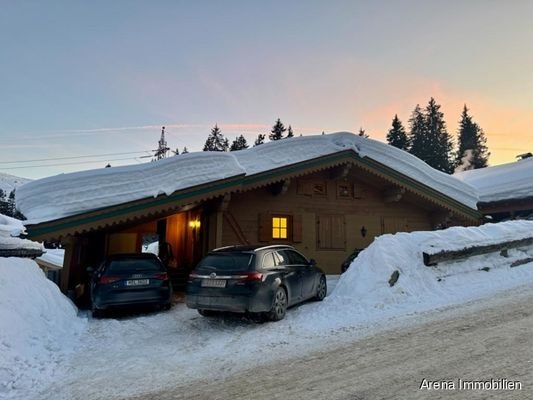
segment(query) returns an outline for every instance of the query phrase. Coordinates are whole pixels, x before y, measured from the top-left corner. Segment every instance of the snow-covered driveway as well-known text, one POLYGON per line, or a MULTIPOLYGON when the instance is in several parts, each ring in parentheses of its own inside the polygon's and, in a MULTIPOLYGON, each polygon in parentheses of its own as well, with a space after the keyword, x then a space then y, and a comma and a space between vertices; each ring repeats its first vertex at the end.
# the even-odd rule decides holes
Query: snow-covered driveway
POLYGON ((32 261, 18 262, 6 260, 4 266, 0 261, 0 311, 13 320, 25 314, 8 307, 11 299, 18 295, 19 269, 24 268, 35 279, 34 294, 40 288, 40 302, 33 302, 34 297, 25 296, 21 311, 32 310, 31 315, 22 322, 15 322, 12 330, 0 330, 0 342, 10 353, 0 353, 0 377, 7 376, 6 385, 0 380, 0 395, 6 394, 8 399, 70 400, 83 399, 118 399, 152 393, 185 385, 197 379, 219 379, 275 361, 291 360, 318 351, 328 351, 394 327, 420 324, 449 309, 474 300, 488 299, 506 292, 511 295, 521 286, 533 287, 533 262, 528 261, 512 267, 516 261, 533 259, 533 246, 511 249, 504 254, 492 253, 453 262, 444 262, 435 267, 426 267, 422 261, 422 251, 460 248, 469 244, 484 244, 520 238, 533 233, 533 222, 515 222, 471 228, 452 228, 444 231, 405 233, 377 237, 373 244, 361 253, 333 289, 335 278, 330 279, 330 295, 322 302, 309 302, 291 309, 284 320, 273 323, 259 323, 239 317, 204 318, 179 302, 168 312, 95 320, 85 313, 76 318, 73 308, 54 285, 46 280, 32 261), (399 279, 393 287, 388 284, 392 271, 400 271, 399 279), (24 331, 17 335, 16 327, 23 327, 24 331), (11 295, 2 297, 11 286, 11 295))

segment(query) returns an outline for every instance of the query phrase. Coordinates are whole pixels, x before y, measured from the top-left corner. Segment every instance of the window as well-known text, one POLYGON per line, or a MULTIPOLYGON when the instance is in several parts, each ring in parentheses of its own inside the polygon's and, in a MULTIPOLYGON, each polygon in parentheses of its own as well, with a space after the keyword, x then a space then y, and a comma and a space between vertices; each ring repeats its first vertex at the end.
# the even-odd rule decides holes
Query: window
POLYGON ((275 239, 287 239, 288 237, 288 217, 276 216, 272 218, 272 238, 275 239))

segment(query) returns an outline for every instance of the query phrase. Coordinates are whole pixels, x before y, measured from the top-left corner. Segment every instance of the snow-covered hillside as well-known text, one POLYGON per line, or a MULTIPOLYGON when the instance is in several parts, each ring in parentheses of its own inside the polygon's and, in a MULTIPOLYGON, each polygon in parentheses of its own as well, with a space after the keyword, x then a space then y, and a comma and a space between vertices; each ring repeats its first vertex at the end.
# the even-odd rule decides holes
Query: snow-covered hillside
POLYGON ((11 191, 16 188, 26 183, 32 181, 29 179, 3 173, 0 173, 0 189, 4 191, 7 197, 11 191))
POLYGON ((355 259, 347 272, 339 278, 329 279, 330 293, 322 303, 310 302, 289 310, 285 320, 262 324, 244 318, 228 317, 206 318, 189 309, 180 300, 170 311, 117 319, 94 320, 87 315, 77 317, 75 308, 44 275, 32 260, 0 257, 0 398, 45 400, 100 399, 118 399, 171 387, 200 378, 218 378, 265 363, 299 357, 313 351, 325 350, 384 329, 425 321, 436 316, 439 311, 474 300, 493 298, 496 293, 512 293, 520 286, 533 286, 533 246, 509 250, 506 256, 494 253, 428 267, 423 264, 422 252, 430 249, 434 252, 533 236, 533 221, 512 221, 503 223, 463 228, 457 227, 439 231, 390 234, 379 237, 355 259), (394 286, 390 287, 389 280, 393 271, 399 271, 399 278, 394 286), (527 261, 516 267, 510 265, 521 259, 527 261))

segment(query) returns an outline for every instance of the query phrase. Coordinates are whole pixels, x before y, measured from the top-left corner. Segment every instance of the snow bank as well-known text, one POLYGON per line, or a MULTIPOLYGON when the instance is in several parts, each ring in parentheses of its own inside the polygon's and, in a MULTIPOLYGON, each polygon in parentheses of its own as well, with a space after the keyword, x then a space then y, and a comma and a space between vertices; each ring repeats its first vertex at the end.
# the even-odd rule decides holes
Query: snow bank
POLYGON ((132 166, 116 167, 60 175, 30 182, 17 189, 16 204, 32 224, 60 218, 100 208, 164 194, 170 194, 179 190, 231 177, 251 175, 347 150, 381 163, 474 209, 477 209, 477 194, 473 188, 459 180, 432 168, 422 161, 408 153, 387 144, 345 132, 335 134, 299 137, 268 143, 248 149, 229 153, 213 152, 190 153, 154 162, 132 166))
POLYGON ((485 202, 490 202, 511 199, 518 199, 533 196, 533 158, 527 158, 516 162, 479 169, 466 171, 453 175, 457 178, 474 187, 479 193, 480 201, 485 202))
POLYGON ((533 221, 512 221, 498 224, 489 224, 478 227, 454 228, 439 231, 389 234, 378 237, 371 246, 361 252, 338 282, 336 290, 327 300, 326 308, 330 309, 342 305, 345 311, 362 310, 373 312, 376 308, 387 309, 399 313, 425 310, 485 296, 496 290, 502 290, 523 283, 533 281, 533 265, 510 268, 511 262, 533 256, 533 246, 510 250, 507 258, 495 253, 477 256, 453 262, 440 263, 434 267, 428 267, 423 264, 422 252, 438 252, 444 250, 457 250, 473 246, 498 243, 506 241, 533 237, 533 221), (400 274, 396 285, 390 288, 389 279, 396 269, 400 274))
POLYGON ((0 250, 24 249, 31 250, 41 250, 43 246, 39 243, 24 239, 20 239, 18 236, 25 233, 25 229, 22 223, 22 221, 0 214, 0 250))
POLYGON ((0 257, 0 398, 10 399, 21 398, 27 399, 34 398, 36 393, 52 382, 57 373, 57 368, 63 368, 65 357, 75 349, 78 337, 85 325, 77 316, 77 309, 68 299, 61 294, 57 286, 47 279, 34 261, 26 259, 0 257))

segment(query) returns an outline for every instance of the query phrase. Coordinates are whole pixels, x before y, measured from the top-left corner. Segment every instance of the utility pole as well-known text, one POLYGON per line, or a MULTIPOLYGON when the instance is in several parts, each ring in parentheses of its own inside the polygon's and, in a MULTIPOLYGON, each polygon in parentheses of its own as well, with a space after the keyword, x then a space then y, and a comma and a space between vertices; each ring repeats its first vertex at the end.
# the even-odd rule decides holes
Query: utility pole
POLYGON ((154 160, 158 160, 166 158, 167 154, 167 152, 171 149, 167 146, 167 142, 165 138, 165 127, 163 126, 162 128, 161 135, 160 139, 158 143, 158 149, 154 151, 154 160))

